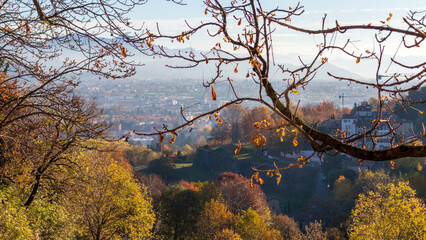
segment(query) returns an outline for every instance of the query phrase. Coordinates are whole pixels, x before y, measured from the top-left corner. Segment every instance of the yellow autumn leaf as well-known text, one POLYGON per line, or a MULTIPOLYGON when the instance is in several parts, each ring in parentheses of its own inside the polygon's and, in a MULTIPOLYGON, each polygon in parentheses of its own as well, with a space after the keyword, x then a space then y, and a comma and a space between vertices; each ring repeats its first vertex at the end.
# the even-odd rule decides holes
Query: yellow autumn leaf
POLYGON ((283 137, 285 136, 285 132, 284 129, 283 129, 280 135, 280 141, 283 142, 284 141, 283 137))
POLYGON ((261 146, 260 141, 260 139, 258 135, 254 135, 252 138, 252 142, 256 145, 254 146, 260 147, 261 146))
POLYGON ((420 173, 423 169, 423 166, 419 163, 418 162, 417 169, 420 173))
POLYGON ((293 140, 293 144, 295 147, 298 146, 297 135, 293 140))

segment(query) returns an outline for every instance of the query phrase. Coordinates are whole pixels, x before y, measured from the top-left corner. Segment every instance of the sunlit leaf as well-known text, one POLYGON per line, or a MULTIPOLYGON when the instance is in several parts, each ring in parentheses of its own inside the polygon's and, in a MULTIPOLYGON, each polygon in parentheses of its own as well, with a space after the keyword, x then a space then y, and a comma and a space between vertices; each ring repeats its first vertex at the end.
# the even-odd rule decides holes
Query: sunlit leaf
POLYGON ((120 46, 121 53, 123 57, 127 57, 127 55, 126 50, 124 46, 120 46))
POLYGON ((235 151, 234 157, 236 157, 239 153, 241 149, 241 145, 240 141, 238 141, 238 145, 236 150, 235 151))
POLYGON ((393 13, 389 13, 389 16, 386 21, 390 21, 393 15, 391 14, 393 13))
POLYGON ((372 53, 368 50, 364 51, 368 54, 372 53))
POLYGON ((395 164, 393 160, 391 160, 390 163, 391 166, 391 170, 394 170, 394 166, 395 164))
POLYGON ((212 91, 212 100, 216 100, 217 99, 215 89, 214 91, 214 86, 212 83, 211 87, 212 91))
POLYGON ((280 141, 282 142, 284 141, 283 137, 284 139, 285 133, 284 129, 283 129, 280 135, 280 141))
POLYGON ((252 136, 252 142, 256 145, 254 146, 259 147, 266 144, 266 138, 261 134, 256 134, 252 136))
POLYGON ((298 146, 297 135, 293 140, 293 144, 295 147, 298 146))
POLYGON ((357 65, 359 63, 361 58, 359 56, 356 61, 357 65))
POLYGON ((277 176, 276 181, 276 182, 278 186, 281 180, 281 174, 278 173, 278 178, 277 176))
POLYGON ((170 140, 170 144, 173 144, 174 143, 176 139, 176 135, 173 135, 173 138, 170 140))

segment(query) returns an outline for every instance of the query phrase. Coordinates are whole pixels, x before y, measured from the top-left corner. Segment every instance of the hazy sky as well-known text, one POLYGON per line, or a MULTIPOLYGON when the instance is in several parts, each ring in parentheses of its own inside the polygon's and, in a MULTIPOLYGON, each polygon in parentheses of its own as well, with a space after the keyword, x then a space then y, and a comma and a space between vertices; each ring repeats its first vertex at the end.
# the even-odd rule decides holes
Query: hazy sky
MULTIPOLYGON (((334 28, 336 19, 340 25, 359 24, 366 24, 381 25, 380 21, 385 20, 391 12, 393 16, 389 26, 405 28, 402 18, 406 16, 409 10, 422 11, 426 15, 426 0, 420 0, 374 0, 359 0, 355 1, 335 0, 311 0, 300 2, 306 11, 302 16, 293 18, 291 24, 304 28, 315 29, 320 29, 323 16, 327 14, 326 26, 334 28)), ((166 0, 149 0, 146 4, 135 9, 129 16, 135 23, 143 24, 145 28, 156 29, 157 22, 163 33, 178 34, 186 30, 185 20, 194 26, 202 21, 207 22, 212 18, 204 14, 205 6, 201 0, 184 0, 185 6, 176 5, 166 0)), ((310 35, 279 27, 273 36, 275 54, 284 56, 313 55, 317 49, 316 45, 322 41, 322 35, 310 35)), ((376 52, 379 46, 374 40, 375 31, 349 31, 343 35, 338 34, 336 43, 343 43, 349 38, 353 43, 350 50, 363 53, 367 50, 376 52)), ((194 48, 200 50, 208 50, 212 48, 217 40, 213 41, 209 38, 205 30, 184 44, 171 44, 170 41, 157 43, 173 48, 194 48)), ((407 57, 416 56, 416 62, 419 57, 426 57, 426 47, 424 43, 422 47, 409 50, 402 48, 398 50, 398 57, 407 57)), ((278 6, 286 9, 291 6, 295 6, 296 1, 273 0, 263 0, 264 10, 269 10, 278 6)), ((386 50, 385 55, 391 56, 395 54, 396 50, 401 42, 401 35, 393 34, 386 43, 386 50)), ((335 60, 341 66, 344 61, 338 53, 333 52, 335 60)), ((361 69, 355 71, 363 71, 362 63, 355 66, 361 69)), ((234 32, 240 32, 235 23, 234 32)), ((225 2, 230 4, 231 0, 226 0, 225 2)))
MULTIPOLYGON (((397 27, 402 25, 402 17, 406 16, 409 10, 426 11, 426 1, 422 0, 389 0, 385 1, 381 0, 359 0, 355 1, 333 0, 312 0, 301 2, 306 12, 302 16, 292 19, 294 25, 315 29, 320 29, 322 17, 327 14, 329 26, 333 27, 336 19, 340 25, 349 24, 366 24, 371 23, 380 25, 379 21, 387 19, 389 12, 394 15, 389 25, 397 27)), ((184 0, 185 6, 176 5, 166 0, 149 0, 146 4, 135 9, 130 16, 133 20, 145 22, 145 26, 151 28, 158 22, 162 31, 166 32, 179 33, 186 29, 184 19, 194 24, 198 23, 202 20, 209 20, 208 16, 204 15, 205 6, 201 0, 184 0)), ((310 42, 316 44, 312 36, 307 39, 297 39, 296 35, 306 38, 306 35, 283 29, 279 33, 277 40, 282 46, 291 46, 302 42, 306 44, 310 42)), ((296 1, 273 0, 264 0, 264 9, 271 9, 277 7, 287 8, 296 4, 296 1)), ((202 49, 209 49, 210 47, 205 46, 203 39, 203 44, 195 41, 190 42, 192 47, 202 49)), ((294 50, 300 53, 309 52, 295 46, 294 50)))
MULTIPOLYGON (((359 17, 364 18, 368 17, 368 20, 373 20, 376 16, 378 17, 390 11, 395 15, 404 16, 408 10, 426 10, 426 2, 423 0, 374 0, 376 1, 368 0, 347 1, 341 0, 309 0, 300 2, 305 8, 310 18, 314 20, 318 17, 320 17, 325 13, 342 18, 357 20, 359 17)), ((188 5, 182 6, 173 4, 166 0, 149 0, 146 4, 134 11, 134 17, 138 19, 148 20, 171 19, 201 17, 205 17, 203 13, 205 8, 202 0, 183 0, 188 5)), ((295 5, 299 1, 272 0, 263 0, 264 6, 272 8, 277 6, 285 8, 295 5)), ((226 2, 231 2, 231 0, 227 0, 226 2)))

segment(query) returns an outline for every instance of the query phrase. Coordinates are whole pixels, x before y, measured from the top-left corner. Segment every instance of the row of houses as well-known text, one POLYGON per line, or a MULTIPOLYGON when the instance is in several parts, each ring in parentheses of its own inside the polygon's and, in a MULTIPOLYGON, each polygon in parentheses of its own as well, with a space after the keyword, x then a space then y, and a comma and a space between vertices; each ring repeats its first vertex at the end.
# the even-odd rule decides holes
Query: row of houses
POLYGON ((390 144, 394 144, 401 139, 409 137, 414 123, 410 120, 400 118, 396 115, 392 115, 388 112, 384 112, 380 113, 373 110, 373 106, 367 102, 362 102, 360 105, 353 108, 350 114, 346 114, 340 119, 336 119, 332 116, 329 120, 323 122, 323 126, 327 127, 331 133, 342 138, 342 132, 347 137, 358 135, 364 135, 364 133, 370 130, 374 124, 379 124, 378 128, 374 130, 371 137, 366 136, 365 138, 358 140, 358 144, 364 144, 366 148, 370 149, 372 148, 380 150, 389 148, 390 144), (391 131, 396 133, 396 139, 390 139, 394 135, 389 133, 391 131))

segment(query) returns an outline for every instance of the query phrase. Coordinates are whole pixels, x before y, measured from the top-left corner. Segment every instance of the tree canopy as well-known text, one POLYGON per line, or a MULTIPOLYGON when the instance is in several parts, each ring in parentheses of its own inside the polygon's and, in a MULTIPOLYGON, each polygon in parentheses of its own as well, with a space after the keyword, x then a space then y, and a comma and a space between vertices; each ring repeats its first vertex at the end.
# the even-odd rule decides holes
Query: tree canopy
POLYGON ((386 185, 379 185, 376 190, 369 191, 365 194, 360 194, 355 206, 351 213, 351 222, 348 231, 348 236, 352 239, 424 239, 426 232, 426 220, 424 217, 426 209, 423 201, 415 196, 415 191, 409 187, 408 182, 400 182, 396 183, 390 183, 386 185))

